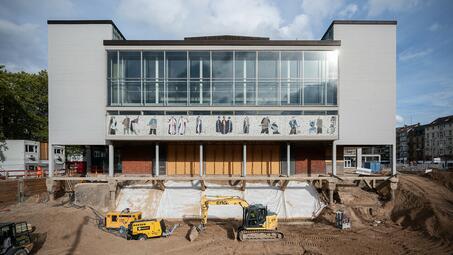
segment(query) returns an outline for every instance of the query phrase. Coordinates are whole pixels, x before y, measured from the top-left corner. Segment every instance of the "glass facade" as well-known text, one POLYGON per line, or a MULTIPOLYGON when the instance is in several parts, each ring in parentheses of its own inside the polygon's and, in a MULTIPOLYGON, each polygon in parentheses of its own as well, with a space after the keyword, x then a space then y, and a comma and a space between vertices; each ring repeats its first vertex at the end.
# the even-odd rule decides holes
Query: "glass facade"
POLYGON ((288 105, 337 105, 338 59, 336 51, 107 51, 108 69, 108 106, 131 106, 135 105, 160 106, 166 106, 253 105, 283 106, 288 105))

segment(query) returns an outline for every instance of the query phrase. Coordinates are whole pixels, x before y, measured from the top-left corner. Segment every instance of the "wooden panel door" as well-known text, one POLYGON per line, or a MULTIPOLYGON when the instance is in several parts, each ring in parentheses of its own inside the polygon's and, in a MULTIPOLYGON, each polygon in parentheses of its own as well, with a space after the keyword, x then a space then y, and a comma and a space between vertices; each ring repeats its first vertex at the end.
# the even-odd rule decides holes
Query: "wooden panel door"
POLYGON ((272 147, 271 160, 270 164, 271 170, 271 175, 280 175, 280 145, 277 144, 272 147))
POLYGON ((216 154, 215 150, 215 146, 211 144, 209 144, 205 146, 205 168, 206 166, 205 173, 206 175, 210 175, 214 174, 215 164, 215 154, 216 154))
POLYGON ((175 146, 172 144, 168 144, 167 147, 167 164, 166 162, 167 168, 167 175, 176 175, 176 161, 175 146))
POLYGON ((233 147, 232 145, 233 151, 233 167, 232 165, 233 171, 232 175, 241 175, 242 171, 242 146, 240 145, 234 145, 233 147))

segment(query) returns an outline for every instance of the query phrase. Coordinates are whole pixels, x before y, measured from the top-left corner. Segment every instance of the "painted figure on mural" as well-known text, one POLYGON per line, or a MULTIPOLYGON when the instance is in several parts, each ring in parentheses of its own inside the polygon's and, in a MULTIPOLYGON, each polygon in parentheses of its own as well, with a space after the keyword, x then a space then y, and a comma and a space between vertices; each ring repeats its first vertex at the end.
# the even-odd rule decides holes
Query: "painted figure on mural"
POLYGON ((267 116, 263 118, 261 122, 261 134, 269 134, 269 129, 270 121, 268 117, 267 116))
POLYGON ((188 121, 187 118, 186 118, 182 116, 181 115, 178 121, 178 134, 181 135, 185 135, 186 130, 188 121))
POLYGON ((298 134, 297 133, 297 128, 299 127, 299 123, 297 121, 294 116, 293 116, 289 122, 290 130, 289 134, 292 135, 298 134))
POLYGON ((129 134, 130 134, 130 119, 127 115, 123 120, 122 122, 123 126, 123 133, 124 135, 129 134))
POLYGON ((227 126, 227 121, 225 116, 224 115, 221 122, 220 129, 222 134, 227 134, 228 131, 227 126))
POLYGON ((150 126, 149 135, 157 135, 157 122, 156 118, 152 117, 151 118, 149 122, 148 121, 149 128, 150 126))
POLYGON ((244 119, 243 124, 243 132, 244 134, 248 134, 249 132, 250 125, 248 116, 247 115, 244 119))
POLYGON ((131 121, 131 126, 130 124, 131 131, 133 134, 138 135, 139 133, 138 122, 139 124, 139 116, 136 117, 136 118, 131 121))
POLYGON ((222 123, 221 118, 219 115, 218 118, 216 122, 216 131, 217 133, 221 133, 221 129, 222 123))
POLYGON ((317 130, 317 134, 322 134, 322 128, 323 122, 321 118, 319 116, 316 121, 317 130))
POLYGON ((315 135, 317 130, 315 125, 315 121, 314 120, 310 120, 309 123, 309 134, 311 135, 315 135))
POLYGON ((196 121, 196 134, 201 134, 202 132, 202 120, 200 116, 197 116, 196 121))
POLYGON ((335 134, 336 130, 336 116, 332 116, 330 119, 329 131, 328 131, 331 135, 335 134))
POLYGON ((232 133, 233 129, 233 123, 231 118, 229 115, 227 122, 227 133, 232 133))
POLYGON ((172 117, 168 120, 168 134, 172 135, 176 135, 177 130, 176 128, 177 122, 174 116, 170 116, 172 117))
POLYGON ((116 117, 112 117, 110 118, 109 127, 109 134, 112 135, 116 135, 117 127, 117 122, 115 118, 116 117))
POLYGON ((272 122, 272 123, 270 127, 272 131, 273 134, 280 134, 279 130, 278 129, 278 124, 277 126, 276 122, 272 122))

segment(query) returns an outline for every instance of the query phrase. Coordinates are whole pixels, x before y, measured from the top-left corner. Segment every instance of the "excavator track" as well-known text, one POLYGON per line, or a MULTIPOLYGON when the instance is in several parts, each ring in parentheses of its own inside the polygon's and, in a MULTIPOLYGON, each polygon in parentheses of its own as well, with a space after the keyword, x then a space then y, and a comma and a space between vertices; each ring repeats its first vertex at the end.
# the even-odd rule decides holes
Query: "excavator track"
POLYGON ((238 233, 238 237, 240 241, 275 241, 280 240, 284 238, 284 234, 281 232, 274 230, 240 230, 238 233))

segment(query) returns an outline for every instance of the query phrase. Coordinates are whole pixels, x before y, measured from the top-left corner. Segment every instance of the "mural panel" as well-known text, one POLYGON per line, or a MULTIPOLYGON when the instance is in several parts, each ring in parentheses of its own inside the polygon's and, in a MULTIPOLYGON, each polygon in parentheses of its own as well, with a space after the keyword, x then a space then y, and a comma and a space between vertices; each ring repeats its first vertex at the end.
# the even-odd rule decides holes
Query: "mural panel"
POLYGON ((107 117, 107 136, 112 137, 124 137, 133 136, 164 139, 168 137, 211 137, 214 139, 218 137, 296 137, 300 136, 309 137, 336 137, 338 117, 335 115, 327 115, 313 116, 305 115, 299 116, 265 115, 254 115, 250 116, 240 115, 224 115, 214 116, 208 115, 192 116, 160 115, 156 116, 140 115, 113 115, 107 117))

